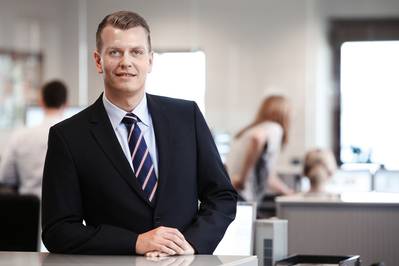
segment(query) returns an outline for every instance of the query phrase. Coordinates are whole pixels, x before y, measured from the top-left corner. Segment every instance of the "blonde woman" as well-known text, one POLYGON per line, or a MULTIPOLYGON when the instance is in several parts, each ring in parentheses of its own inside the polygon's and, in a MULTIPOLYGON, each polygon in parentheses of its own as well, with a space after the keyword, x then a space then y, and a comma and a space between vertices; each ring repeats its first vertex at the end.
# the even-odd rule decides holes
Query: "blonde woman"
POLYGON ((259 201, 267 191, 286 195, 294 192, 278 178, 276 171, 276 162, 282 148, 287 144, 289 132, 291 112, 291 106, 289 102, 285 97, 274 95, 264 99, 253 122, 238 132, 232 142, 231 149, 226 159, 226 167, 235 188, 246 201, 259 201))
POLYGON ((312 149, 306 153, 304 161, 304 170, 303 174, 309 179, 310 183, 310 189, 307 194, 310 195, 314 195, 321 194, 325 193, 325 184, 334 174, 336 172, 337 166, 335 158, 331 150, 325 149, 312 149))

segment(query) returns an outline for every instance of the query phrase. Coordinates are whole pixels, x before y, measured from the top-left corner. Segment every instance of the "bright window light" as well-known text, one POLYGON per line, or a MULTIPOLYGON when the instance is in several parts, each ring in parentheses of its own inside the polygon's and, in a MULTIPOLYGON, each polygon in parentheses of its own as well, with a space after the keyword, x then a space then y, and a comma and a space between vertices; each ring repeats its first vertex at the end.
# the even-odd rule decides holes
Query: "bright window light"
POLYGON ((399 169, 399 161, 397 153, 399 149, 399 124, 397 119, 399 112, 399 106, 398 102, 399 96, 399 41, 365 41, 360 42, 345 42, 341 48, 341 152, 340 156, 343 163, 374 163, 383 164, 390 169, 399 169))
POLYGON ((201 51, 197 51, 195 52, 174 52, 154 53, 154 58, 152 71, 149 75, 146 84, 147 92, 153 94, 170 97, 195 101, 199 107, 203 114, 205 114, 205 90, 206 78, 205 73, 206 69, 205 60, 205 53, 201 51))

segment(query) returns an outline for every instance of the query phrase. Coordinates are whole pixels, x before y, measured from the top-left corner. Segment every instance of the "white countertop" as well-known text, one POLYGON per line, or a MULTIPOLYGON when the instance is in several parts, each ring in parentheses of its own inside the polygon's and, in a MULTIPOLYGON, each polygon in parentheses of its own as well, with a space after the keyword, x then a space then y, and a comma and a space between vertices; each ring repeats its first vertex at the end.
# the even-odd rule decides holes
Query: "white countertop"
POLYGON ((285 196, 277 197, 276 200, 277 203, 304 203, 343 204, 370 204, 399 205, 399 193, 393 193, 371 192, 344 192, 346 193, 336 194, 315 195, 313 194, 307 195, 306 193, 302 194, 298 194, 290 196, 285 196))
POLYGON ((170 266, 174 265, 185 266, 201 266, 206 265, 210 266, 223 265, 233 266, 237 265, 254 266, 258 266, 258 259, 254 256, 225 256, 203 255, 198 255, 176 256, 160 258, 148 258, 141 256, 118 256, 84 255, 70 255, 34 252, 0 252, 0 266, 69 266, 103 266, 107 265, 114 266, 149 266, 153 265, 162 266, 170 266))

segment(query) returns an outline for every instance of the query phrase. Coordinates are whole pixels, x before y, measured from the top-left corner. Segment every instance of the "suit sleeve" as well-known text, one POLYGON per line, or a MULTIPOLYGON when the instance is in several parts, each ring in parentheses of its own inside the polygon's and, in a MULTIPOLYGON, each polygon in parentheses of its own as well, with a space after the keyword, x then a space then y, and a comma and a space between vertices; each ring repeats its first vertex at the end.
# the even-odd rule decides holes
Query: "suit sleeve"
POLYGON ((82 195, 80 189, 78 176, 74 162, 65 140, 62 137, 57 128, 51 127, 49 134, 48 149, 46 157, 43 177, 42 194, 42 225, 43 229, 42 236, 43 242, 50 252, 61 253, 96 254, 134 254, 137 234, 122 228, 103 224, 95 226, 87 226, 83 224, 83 218, 82 195))
POLYGON ((196 104, 194 102, 194 115, 196 132, 197 148, 197 177, 198 193, 200 205, 196 219, 194 221, 184 233, 185 237, 192 245, 198 254, 212 254, 220 241, 223 237, 226 230, 230 223, 234 220, 236 212, 237 194, 233 188, 224 166, 221 160, 217 149, 205 120, 196 104))

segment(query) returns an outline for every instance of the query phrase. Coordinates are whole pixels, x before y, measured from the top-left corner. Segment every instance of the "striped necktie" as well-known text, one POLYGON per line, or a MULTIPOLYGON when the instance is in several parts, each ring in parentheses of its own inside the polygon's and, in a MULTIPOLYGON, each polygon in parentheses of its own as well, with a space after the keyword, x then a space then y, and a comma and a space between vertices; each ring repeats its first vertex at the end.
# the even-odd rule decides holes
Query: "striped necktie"
POLYGON ((152 160, 142 132, 138 125, 139 118, 135 115, 131 113, 127 113, 123 119, 122 118, 122 123, 126 126, 128 133, 128 143, 134 172, 139 182, 144 193, 151 202, 154 199, 157 186, 157 178, 152 160))

